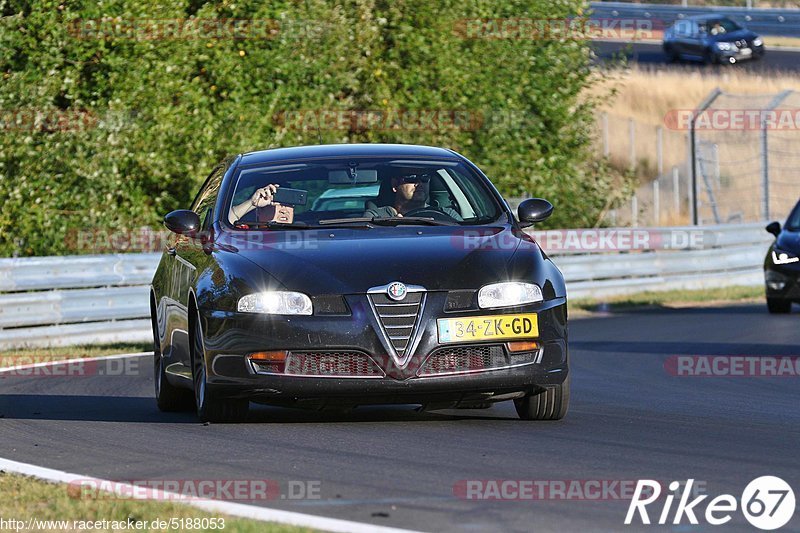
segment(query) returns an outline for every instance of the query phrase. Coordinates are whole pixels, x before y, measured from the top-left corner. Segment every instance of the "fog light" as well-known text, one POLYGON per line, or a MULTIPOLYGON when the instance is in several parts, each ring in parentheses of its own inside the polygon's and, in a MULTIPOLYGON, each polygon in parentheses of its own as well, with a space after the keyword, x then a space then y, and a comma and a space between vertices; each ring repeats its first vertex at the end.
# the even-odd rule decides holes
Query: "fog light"
POLYGON ((787 278, 783 275, 777 272, 773 271, 767 271, 765 275, 766 284, 769 289, 776 291, 780 291, 784 290, 787 285, 787 278))
POLYGON ((248 355, 247 357, 256 373, 257 372, 284 373, 285 363, 287 355, 287 351, 265 351, 263 352, 255 352, 248 355))
POLYGON ((535 351, 539 349, 539 344, 534 341, 514 341, 512 342, 507 342, 506 346, 509 351, 513 353, 520 352, 526 352, 535 351))

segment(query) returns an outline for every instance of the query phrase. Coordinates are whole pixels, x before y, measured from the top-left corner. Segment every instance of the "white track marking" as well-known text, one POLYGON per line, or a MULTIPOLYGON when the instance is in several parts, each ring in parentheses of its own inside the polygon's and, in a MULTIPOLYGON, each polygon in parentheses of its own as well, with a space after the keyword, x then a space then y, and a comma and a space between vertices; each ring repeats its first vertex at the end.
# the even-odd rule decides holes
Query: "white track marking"
MULTIPOLYGON (((153 490, 150 497, 140 499, 151 501, 165 501, 181 503, 212 513, 220 513, 237 517, 317 529, 326 531, 346 533, 419 533, 412 530, 401 529, 339 519, 218 500, 195 498, 189 498, 180 494, 157 490, 153 490)), ((129 484, 89 477, 11 460, 0 457, 0 470, 34 477, 49 482, 71 484, 92 483, 99 487, 112 487, 114 493, 127 498, 136 497, 141 489, 129 484)), ((153 352, 136 353, 63 360, 22 365, 0 369, 0 373, 38 367, 110 359, 150 356, 153 352)))

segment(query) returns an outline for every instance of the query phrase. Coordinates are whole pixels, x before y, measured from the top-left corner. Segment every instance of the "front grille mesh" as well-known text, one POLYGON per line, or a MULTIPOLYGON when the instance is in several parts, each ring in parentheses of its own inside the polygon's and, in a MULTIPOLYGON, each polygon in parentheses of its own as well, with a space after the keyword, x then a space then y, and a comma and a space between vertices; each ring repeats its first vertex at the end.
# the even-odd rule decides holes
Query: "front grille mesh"
POLYGON ((502 345, 481 345, 479 346, 467 346, 442 348, 435 351, 430 355, 418 372, 418 376, 428 376, 442 374, 477 371, 508 366, 508 362, 502 345))
POLYGON ((287 357, 284 373, 291 375, 349 377, 383 377, 384 373, 367 354, 356 351, 321 351, 317 352, 290 352, 287 357))
POLYGON ((404 357, 414 332, 414 326, 421 310, 424 294, 420 292, 410 293, 401 301, 391 300, 387 295, 378 293, 368 295, 377 315, 378 320, 385 334, 390 341, 398 356, 404 357))

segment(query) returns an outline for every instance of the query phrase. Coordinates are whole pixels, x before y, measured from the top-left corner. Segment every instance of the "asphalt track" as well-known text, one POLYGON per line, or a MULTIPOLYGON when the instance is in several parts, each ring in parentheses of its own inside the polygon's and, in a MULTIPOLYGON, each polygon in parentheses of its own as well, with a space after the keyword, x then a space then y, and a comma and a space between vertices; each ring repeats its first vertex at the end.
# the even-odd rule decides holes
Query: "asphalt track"
MULTIPOLYGON (((800 494, 800 378, 676 377, 664 369, 672 355, 800 355, 800 315, 768 316, 761 305, 686 310, 652 310, 572 321, 570 328, 573 384, 572 410, 564 421, 551 423, 520 422, 508 401, 486 410, 419 412, 408 406, 362 408, 345 415, 258 407, 243 425, 201 425, 190 414, 161 414, 154 405, 149 358, 143 358, 123 376, 41 377, 0 377, 0 457, 107 479, 276 479, 285 494, 289 481, 319 481, 321 499, 261 501, 258 505, 369 523, 427 531, 608 531, 631 530, 752 531, 740 512, 726 526, 664 526, 623 526, 628 501, 616 500, 475 501, 455 497, 453 487, 463 480, 633 480, 648 478, 665 481, 693 479, 701 481, 711 496, 727 493, 739 498, 748 481, 763 475, 780 476, 800 494)), ((796 513, 786 530, 800 530, 800 513, 796 513)), ((655 521, 661 506, 650 513, 655 521)))
POLYGON ((767 49, 764 57, 759 60, 742 61, 733 66, 727 65, 705 65, 699 62, 683 61, 671 64, 667 63, 660 44, 646 43, 629 43, 606 41, 595 41, 592 45, 597 56, 597 61, 601 64, 618 63, 620 58, 625 57, 629 63, 636 63, 641 67, 656 69, 703 71, 713 72, 718 71, 724 72, 741 70, 763 74, 767 73, 786 72, 796 73, 800 71, 800 51, 792 49, 767 49))

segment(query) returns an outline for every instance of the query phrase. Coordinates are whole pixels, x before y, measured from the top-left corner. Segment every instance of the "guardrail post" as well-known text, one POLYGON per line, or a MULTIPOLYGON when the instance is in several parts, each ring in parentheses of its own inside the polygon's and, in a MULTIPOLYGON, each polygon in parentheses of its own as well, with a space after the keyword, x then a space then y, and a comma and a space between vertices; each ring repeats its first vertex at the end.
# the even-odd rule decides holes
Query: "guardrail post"
POLYGON ((632 216, 631 221, 631 227, 638 227, 638 199, 635 193, 631 200, 631 212, 632 216))

